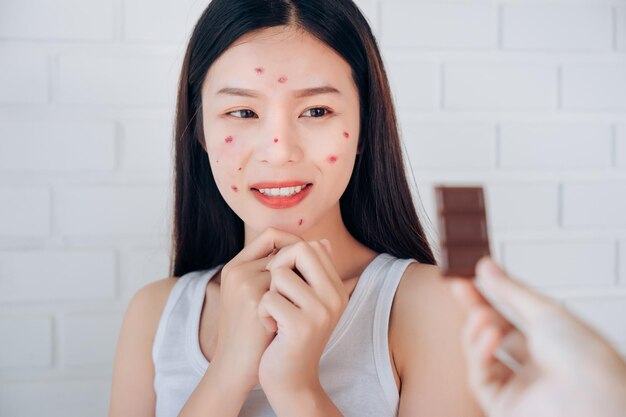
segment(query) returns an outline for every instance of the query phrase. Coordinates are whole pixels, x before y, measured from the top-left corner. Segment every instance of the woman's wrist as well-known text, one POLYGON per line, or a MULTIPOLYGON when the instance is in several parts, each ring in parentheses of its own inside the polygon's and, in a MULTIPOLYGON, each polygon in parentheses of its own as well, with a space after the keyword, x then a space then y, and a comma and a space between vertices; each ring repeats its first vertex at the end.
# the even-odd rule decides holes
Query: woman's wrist
POLYGON ((270 404, 278 416, 289 416, 296 415, 304 417, 315 417, 319 416, 330 417, 338 417, 342 416, 341 412, 332 401, 323 388, 318 382, 318 384, 302 386, 298 389, 294 390, 289 390, 285 389, 279 390, 275 389, 269 392, 265 392, 270 404))

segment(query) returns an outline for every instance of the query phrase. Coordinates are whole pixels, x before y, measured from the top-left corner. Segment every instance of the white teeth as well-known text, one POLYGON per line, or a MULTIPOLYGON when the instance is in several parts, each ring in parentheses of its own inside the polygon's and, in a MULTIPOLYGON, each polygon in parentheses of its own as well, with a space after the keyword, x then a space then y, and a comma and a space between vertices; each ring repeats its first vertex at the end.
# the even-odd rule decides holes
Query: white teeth
POLYGON ((272 196, 279 196, 283 197, 286 196, 290 196, 298 193, 307 186, 297 186, 293 187, 274 188, 258 189, 262 194, 272 196))

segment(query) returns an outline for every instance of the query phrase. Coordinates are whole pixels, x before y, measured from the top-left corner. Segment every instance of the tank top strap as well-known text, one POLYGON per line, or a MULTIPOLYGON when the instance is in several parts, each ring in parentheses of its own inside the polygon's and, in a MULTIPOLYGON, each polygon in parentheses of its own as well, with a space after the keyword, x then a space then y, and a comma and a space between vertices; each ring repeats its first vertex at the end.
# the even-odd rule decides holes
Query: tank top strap
POLYGON ((393 302, 397 289, 407 267, 412 263, 417 261, 411 258, 398 258, 393 261, 386 272, 386 276, 376 280, 379 284, 378 292, 374 315, 373 330, 373 348, 375 364, 380 383, 383 388, 385 396, 390 406, 397 411, 399 403, 399 395, 393 372, 390 363, 389 341, 388 337, 389 327, 389 321, 393 302))
POLYGON ((167 335, 168 325, 174 315, 178 319, 182 318, 189 319, 189 311, 193 311, 197 306, 193 305, 204 300, 196 296, 199 286, 205 285, 209 277, 206 270, 200 270, 187 273, 177 279, 177 281, 172 288, 160 319, 157 329, 152 349, 152 355, 153 361, 156 365, 161 347, 165 338, 169 339, 172 335, 167 335))

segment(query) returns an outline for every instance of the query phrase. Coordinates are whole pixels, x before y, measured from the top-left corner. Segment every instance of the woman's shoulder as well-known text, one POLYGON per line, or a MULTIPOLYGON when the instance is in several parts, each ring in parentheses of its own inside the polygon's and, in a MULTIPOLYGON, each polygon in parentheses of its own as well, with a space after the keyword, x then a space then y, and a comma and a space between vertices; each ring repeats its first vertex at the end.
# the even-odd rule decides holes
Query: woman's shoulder
POLYGON ((405 326, 410 324, 416 319, 426 317, 430 320, 434 319, 432 313, 448 310, 454 301, 448 288, 448 284, 441 274, 439 266, 415 262, 411 262, 406 268, 398 284, 392 307, 392 324, 405 326))
POLYGON ((457 303, 451 292, 449 281, 442 277, 441 270, 435 265, 412 262, 407 267, 398 285, 392 307, 390 328, 398 349, 408 348, 413 352, 415 347, 412 338, 416 337, 416 333, 420 334, 419 339, 425 348, 431 346, 431 342, 435 343, 435 334, 441 336, 445 334, 451 337, 455 336, 463 319, 463 311, 457 303))
POLYGON ((129 326, 138 326, 145 335, 145 340, 151 344, 154 338, 160 319, 173 288, 180 278, 174 277, 169 277, 158 279, 145 285, 135 292, 128 304, 125 316, 125 321, 127 321, 129 326))
POLYGON ((130 303, 141 304, 147 307, 152 307, 150 311, 158 310, 163 308, 174 286, 179 279, 178 277, 168 277, 155 280, 145 285, 135 292, 130 302, 130 303))
POLYGON ((464 311, 453 296, 449 279, 443 278, 440 270, 437 266, 412 262, 406 269, 398 286, 392 307, 389 337, 396 367, 401 380, 402 390, 399 415, 425 414, 481 416, 480 410, 470 392, 466 382, 466 366, 461 347, 461 334, 465 319, 464 311), (446 398, 458 398, 458 403, 446 401, 446 398))

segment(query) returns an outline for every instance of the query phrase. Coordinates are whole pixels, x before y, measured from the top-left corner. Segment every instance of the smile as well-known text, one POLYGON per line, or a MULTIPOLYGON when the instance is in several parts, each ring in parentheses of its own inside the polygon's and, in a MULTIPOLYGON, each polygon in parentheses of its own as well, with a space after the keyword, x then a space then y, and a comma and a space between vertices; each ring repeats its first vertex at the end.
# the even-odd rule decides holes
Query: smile
POLYGON ((300 203, 310 192, 314 184, 304 184, 306 185, 291 187, 271 188, 251 189, 258 201, 268 207, 277 209, 290 208, 300 203))

